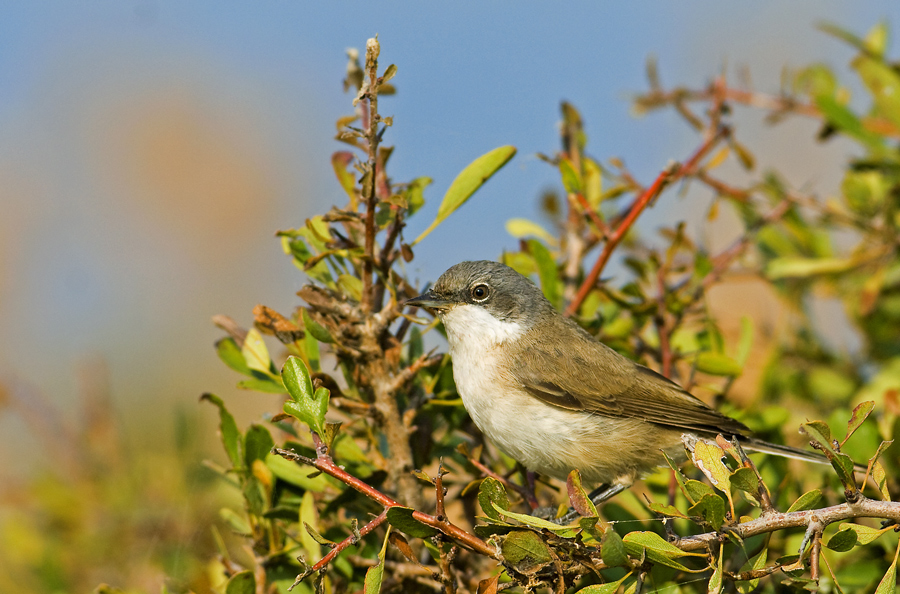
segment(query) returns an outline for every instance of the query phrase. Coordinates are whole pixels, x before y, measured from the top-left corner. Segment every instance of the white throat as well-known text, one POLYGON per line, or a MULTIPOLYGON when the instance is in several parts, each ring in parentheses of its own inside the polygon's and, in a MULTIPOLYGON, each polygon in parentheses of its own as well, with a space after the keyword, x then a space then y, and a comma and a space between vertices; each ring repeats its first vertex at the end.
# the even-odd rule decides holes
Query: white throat
POLYGON ((496 318, 482 307, 470 304, 461 304, 453 307, 441 317, 447 332, 448 340, 455 363, 464 365, 469 362, 464 360, 470 357, 477 359, 484 356, 487 352, 508 341, 517 339, 525 330, 522 325, 515 322, 505 322, 496 318))

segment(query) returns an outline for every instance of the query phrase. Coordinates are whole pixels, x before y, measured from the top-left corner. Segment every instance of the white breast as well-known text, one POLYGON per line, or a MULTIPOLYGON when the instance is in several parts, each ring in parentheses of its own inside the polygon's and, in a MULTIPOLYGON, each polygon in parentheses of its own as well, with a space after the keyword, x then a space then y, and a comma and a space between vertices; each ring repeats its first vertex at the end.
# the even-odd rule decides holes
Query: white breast
POLYGON ((508 374, 503 374, 498 360, 502 344, 519 338, 527 329, 517 323, 500 321, 478 305, 464 304, 454 307, 442 316, 453 360, 454 380, 465 407, 476 425, 499 449, 534 471, 563 480, 573 468, 578 468, 588 483, 608 483, 625 477, 627 483, 647 469, 647 457, 663 459, 658 452, 659 444, 645 435, 648 426, 640 420, 603 418, 583 411, 568 410, 549 405, 528 393, 508 374), (624 449, 622 443, 638 444, 624 449))

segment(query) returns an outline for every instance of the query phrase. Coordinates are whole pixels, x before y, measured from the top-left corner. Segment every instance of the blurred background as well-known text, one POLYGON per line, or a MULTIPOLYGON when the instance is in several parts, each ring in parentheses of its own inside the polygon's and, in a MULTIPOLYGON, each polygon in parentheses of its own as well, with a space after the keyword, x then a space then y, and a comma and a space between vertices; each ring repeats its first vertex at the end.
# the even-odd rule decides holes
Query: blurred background
MULTIPOLYGON (((15 545, 0 560, 0 591, 12 583, 28 591, 82 591, 104 581, 156 593, 165 575, 190 573, 186 552, 209 546, 210 536, 199 518, 221 494, 205 485, 199 460, 218 457, 214 409, 197 404, 201 392, 222 394, 243 427, 278 398, 236 391, 233 376, 216 358, 212 342, 222 334, 209 320, 223 312, 249 327, 256 302, 291 312, 304 278, 283 253, 274 233, 345 200, 330 165, 336 119, 352 112, 351 97, 341 91, 348 47, 363 48, 368 37, 379 34, 382 67, 397 63, 396 96, 383 98, 380 111, 395 118, 384 142, 396 146, 390 165, 395 180, 427 175, 435 180, 426 193, 432 213, 455 174, 475 157, 501 144, 515 145, 519 155, 418 249, 410 270, 423 284, 460 259, 492 259, 517 243, 503 228, 512 215, 538 219, 541 192, 558 184, 558 173, 534 156, 558 149, 559 102, 569 100, 582 112, 594 158, 620 157, 646 184, 672 159, 684 159, 696 145, 696 136, 669 111, 635 119, 628 99, 646 88, 645 60, 656 55, 663 84, 700 86, 718 72, 747 68, 756 89, 777 93, 783 69, 822 60, 843 74, 854 51, 814 28, 825 20, 862 34, 881 19, 900 27, 900 4, 893 0, 859 3, 813 0, 796 2, 604 4, 590 2, 491 4, 378 2, 376 9, 357 3, 94 2, 90 3, 5 2, 0 7, 0 382, 0 538, 15 545), (86 547, 104 532, 119 538, 88 562, 66 558, 80 537, 86 547), (190 469, 176 479, 167 461, 177 457, 190 469), (40 536, 50 529, 61 535, 55 544, 40 536)), ((774 128, 744 129, 742 136, 766 167, 777 163, 792 184, 824 196, 836 190, 849 143, 814 143, 815 124, 792 120, 774 128)), ((706 209, 690 207, 691 195, 662 202, 640 222, 644 233, 675 217, 701 222, 706 209)), ((727 239, 727 227, 704 238, 715 246, 727 239)), ((758 122, 759 114, 738 115, 749 123, 758 122)))

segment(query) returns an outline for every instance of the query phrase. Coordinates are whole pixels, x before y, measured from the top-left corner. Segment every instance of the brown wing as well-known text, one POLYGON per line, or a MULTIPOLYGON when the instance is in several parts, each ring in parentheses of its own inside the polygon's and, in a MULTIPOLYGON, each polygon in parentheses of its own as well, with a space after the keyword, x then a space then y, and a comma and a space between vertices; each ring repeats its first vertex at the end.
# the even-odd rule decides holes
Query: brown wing
POLYGON ((557 335, 573 336, 571 344, 551 346, 532 331, 516 341, 512 378, 533 396, 555 406, 575 410, 582 410, 608 416, 638 418, 661 425, 693 431, 745 435, 750 430, 743 424, 716 411, 665 377, 620 355, 581 330, 574 322, 559 318, 552 323, 567 326, 554 329, 561 331, 557 335))

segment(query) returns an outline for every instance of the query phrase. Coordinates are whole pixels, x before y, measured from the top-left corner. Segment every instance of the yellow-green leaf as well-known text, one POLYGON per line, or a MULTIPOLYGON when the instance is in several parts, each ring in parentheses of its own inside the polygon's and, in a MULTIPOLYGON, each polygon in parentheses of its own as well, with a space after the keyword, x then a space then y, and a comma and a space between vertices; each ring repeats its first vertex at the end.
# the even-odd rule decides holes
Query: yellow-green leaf
POLYGON ((381 590, 384 574, 385 564, 384 566, 386 552, 390 533, 390 525, 386 532, 385 539, 381 550, 378 556, 378 560, 377 564, 369 569, 366 573, 364 584, 364 594, 379 594, 381 590))
POLYGON ((512 236, 518 239, 531 236, 540 238, 550 245, 557 245, 557 239, 537 223, 523 218, 514 218, 507 221, 505 226, 508 233, 512 236))
POLYGON ((472 162, 454 179, 443 198, 438 210, 437 216, 430 226, 417 237, 410 245, 416 245, 429 234, 442 222, 466 202, 476 190, 480 187, 516 154, 515 146, 502 146, 483 155, 472 162))
POLYGON ((711 375, 724 376, 736 376, 741 374, 742 370, 742 366, 732 358, 723 353, 711 351, 705 351, 697 354, 695 361, 697 370, 711 375))
POLYGON ((241 351, 247 364, 250 369, 259 371, 267 374, 271 373, 271 369, 272 363, 266 346, 259 331, 255 328, 251 328, 246 335, 241 351))

